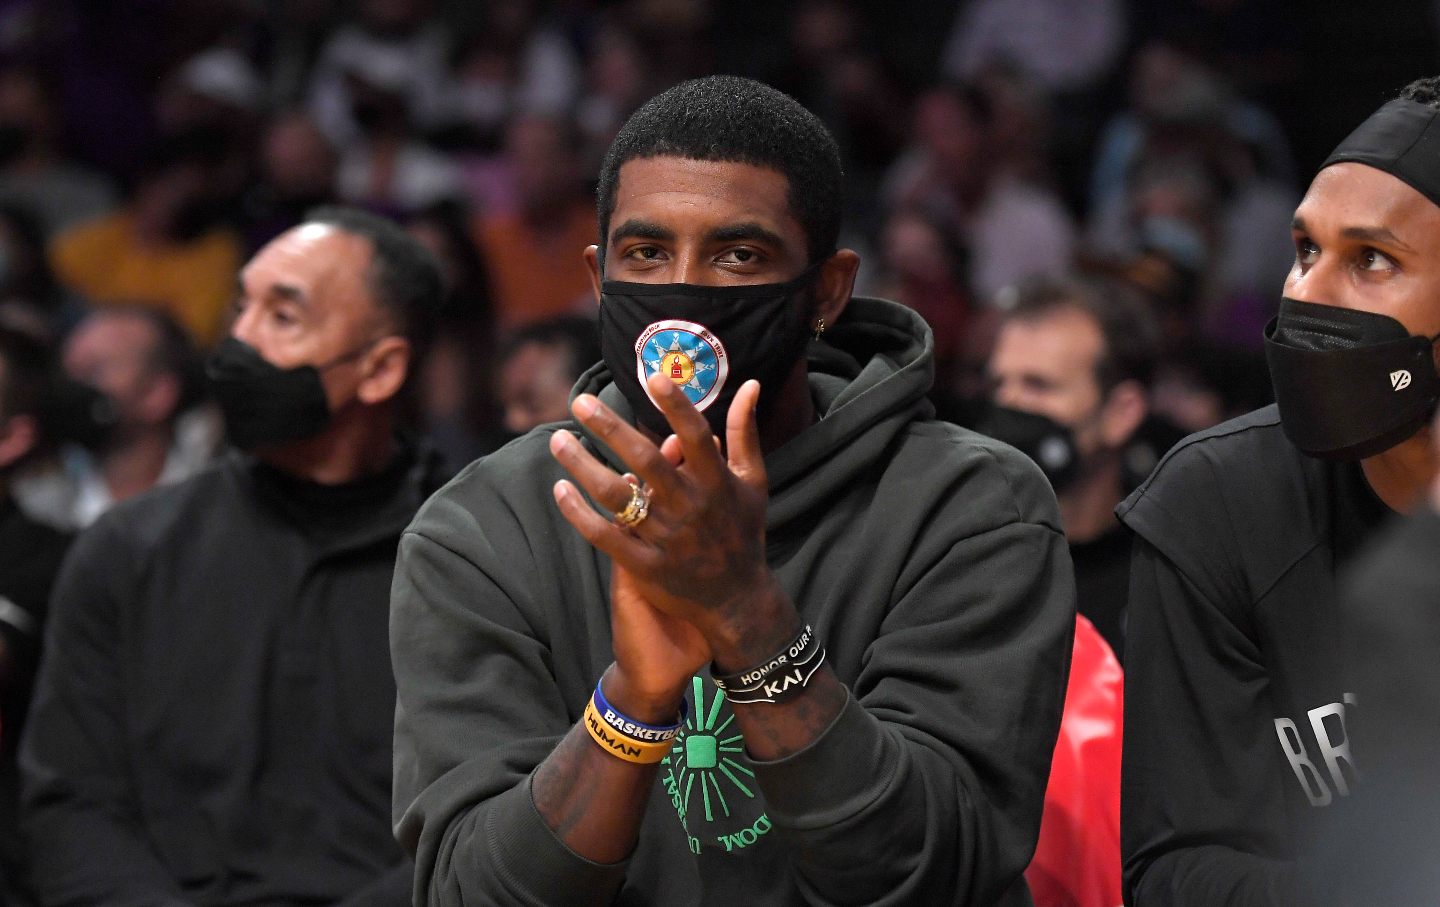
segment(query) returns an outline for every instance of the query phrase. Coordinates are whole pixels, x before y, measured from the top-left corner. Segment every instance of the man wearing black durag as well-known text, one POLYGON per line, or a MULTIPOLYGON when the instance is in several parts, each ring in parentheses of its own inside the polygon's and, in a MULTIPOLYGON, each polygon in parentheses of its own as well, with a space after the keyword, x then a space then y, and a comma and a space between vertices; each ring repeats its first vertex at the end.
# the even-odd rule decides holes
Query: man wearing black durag
POLYGON ((1429 418, 1440 395, 1434 341, 1440 333, 1440 78, 1414 82, 1357 128, 1326 160, 1296 212, 1292 228, 1296 253, 1277 316, 1264 337, 1278 403, 1182 441, 1117 512, 1138 537, 1131 572, 1122 830, 1126 896, 1129 905, 1296 904, 1316 871, 1297 858, 1309 838, 1352 796, 1365 769, 1363 730, 1353 748, 1345 719, 1358 704, 1336 592, 1336 573, 1389 515, 1422 505, 1437 469, 1429 418))

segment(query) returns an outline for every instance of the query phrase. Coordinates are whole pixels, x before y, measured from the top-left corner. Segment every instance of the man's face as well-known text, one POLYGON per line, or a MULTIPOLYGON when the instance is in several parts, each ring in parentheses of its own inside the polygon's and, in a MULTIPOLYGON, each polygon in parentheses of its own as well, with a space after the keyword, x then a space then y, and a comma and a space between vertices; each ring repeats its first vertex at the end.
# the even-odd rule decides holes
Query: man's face
POLYGON ((1091 455, 1106 445, 1100 417, 1103 397, 1096 375, 1096 366, 1104 347, 1103 335, 1092 317, 1077 309, 1062 308, 1036 318, 1011 319, 1001 327, 988 367, 995 403, 1008 408, 1044 415, 1072 429, 1081 458, 1091 455))
POLYGON ((391 330, 365 282, 372 254, 368 240, 327 225, 308 224, 289 230, 260 250, 242 271, 232 336, 254 347, 266 361, 283 370, 309 364, 321 369, 321 377, 331 412, 354 399, 361 372, 356 354, 391 330))
POLYGON ((563 345, 527 343, 516 350, 505 362, 501 370, 499 395, 504 414, 504 423, 507 431, 522 434, 539 425, 569 419, 568 398, 577 377, 572 374, 570 353, 563 345))
MULTIPOLYGON (((604 275, 607 279, 645 283, 684 283, 713 286, 777 283, 797 277, 807 265, 806 232, 789 210, 787 178, 775 170, 742 163, 701 161, 674 157, 629 160, 620 168, 614 209, 609 222, 604 275)), ((599 275, 592 255, 588 256, 598 286, 599 275)))
POLYGON ((1285 295, 1298 300, 1382 314, 1398 320, 1411 334, 1432 337, 1440 333, 1440 208, 1401 180, 1365 164, 1343 163, 1320 170, 1296 211, 1292 228, 1297 258, 1285 283, 1285 295))
POLYGON ((159 342, 155 328, 142 318, 129 315, 100 313, 83 322, 67 340, 63 353, 63 365, 69 377, 102 392, 114 403, 120 425, 157 425, 173 416, 173 402, 168 395, 163 401, 158 398, 160 376, 153 366, 156 348, 159 342))

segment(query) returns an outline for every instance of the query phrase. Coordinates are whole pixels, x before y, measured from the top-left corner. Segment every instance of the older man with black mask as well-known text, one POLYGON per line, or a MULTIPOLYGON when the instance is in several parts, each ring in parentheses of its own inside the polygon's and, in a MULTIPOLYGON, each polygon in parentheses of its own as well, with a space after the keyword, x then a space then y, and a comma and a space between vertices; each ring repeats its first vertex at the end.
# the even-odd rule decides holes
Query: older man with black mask
POLYGON ((399 533, 435 484, 431 460, 397 433, 398 401, 439 301, 439 277, 431 258, 395 224, 359 212, 325 208, 268 244, 242 269, 234 327, 207 367, 232 441, 243 450, 190 480, 117 506, 80 537, 56 587, 46 658, 22 755, 24 815, 36 890, 41 904, 407 904, 412 868, 389 834, 393 683, 388 666, 388 590, 399 533))
POLYGON ((1173 449, 1148 481, 1119 508, 1120 519, 1138 535, 1132 569, 1127 668, 1123 844, 1129 905, 1295 904, 1313 871, 1297 858, 1304 842, 1356 789, 1364 770, 1364 739, 1353 748, 1345 720, 1356 690, 1336 595, 1336 574, 1390 513, 1409 511, 1423 503, 1438 468, 1429 419, 1440 396, 1434 342, 1440 326, 1440 79, 1413 83, 1358 127, 1326 160, 1293 217, 1296 257, 1265 343, 1278 404, 1192 437, 1173 449))

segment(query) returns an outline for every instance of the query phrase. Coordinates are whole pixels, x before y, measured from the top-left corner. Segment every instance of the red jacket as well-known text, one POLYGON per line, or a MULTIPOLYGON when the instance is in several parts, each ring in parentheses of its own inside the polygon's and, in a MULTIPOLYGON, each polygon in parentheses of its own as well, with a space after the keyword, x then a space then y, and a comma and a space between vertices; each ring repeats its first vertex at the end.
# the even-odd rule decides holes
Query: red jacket
POLYGON ((1086 618, 1078 615, 1066 700, 1046 793, 1037 849, 1025 874, 1037 907, 1116 907, 1122 903, 1120 849, 1120 785, 1123 714, 1123 672, 1109 646, 1086 618))

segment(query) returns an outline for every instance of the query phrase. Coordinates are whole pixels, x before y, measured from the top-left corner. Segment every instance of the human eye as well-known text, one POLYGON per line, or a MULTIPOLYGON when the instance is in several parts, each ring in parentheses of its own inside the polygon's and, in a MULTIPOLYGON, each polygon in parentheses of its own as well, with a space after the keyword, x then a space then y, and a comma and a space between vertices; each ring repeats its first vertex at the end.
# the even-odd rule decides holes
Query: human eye
POLYGON ((651 245, 638 245, 630 248, 625 251, 625 257, 644 262, 659 261, 663 254, 658 247, 651 245))
POLYGON ((1396 262, 1384 253, 1372 248, 1367 248, 1361 250, 1359 257, 1360 270, 1378 272, 1396 269, 1396 262))
POLYGON ((1295 239, 1296 253, 1296 262, 1302 265, 1308 265, 1313 263, 1320 253, 1319 247, 1307 237, 1301 236, 1295 239))
POLYGON ((749 247, 735 247, 725 251, 717 258, 717 262, 725 264, 747 266, 759 264, 763 257, 759 251, 749 247))

